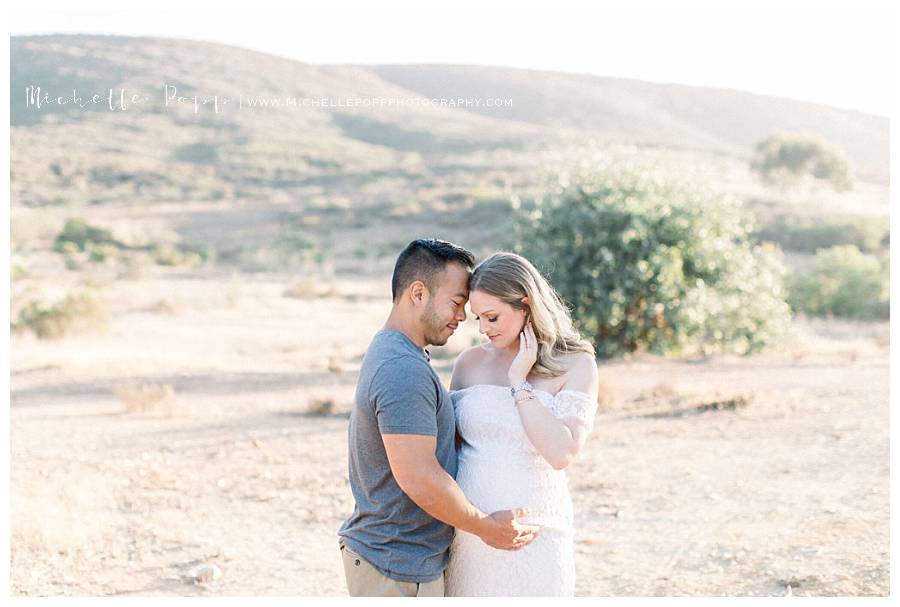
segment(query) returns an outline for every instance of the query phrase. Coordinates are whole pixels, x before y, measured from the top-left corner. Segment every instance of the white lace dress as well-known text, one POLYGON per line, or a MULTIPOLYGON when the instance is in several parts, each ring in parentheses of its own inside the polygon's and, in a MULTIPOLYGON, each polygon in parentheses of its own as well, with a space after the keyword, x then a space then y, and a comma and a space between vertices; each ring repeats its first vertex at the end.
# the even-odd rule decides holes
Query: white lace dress
MULTIPOLYGON (((469 500, 485 513, 525 507, 530 514, 522 521, 542 525, 541 532, 533 542, 521 550, 508 551, 491 548, 475 535, 457 529, 450 550, 450 558, 446 576, 446 596, 573 596, 575 583, 573 511, 565 470, 556 471, 539 454, 528 439, 508 387, 481 384, 451 393, 459 432, 464 441, 459 453, 457 482, 469 500)), ((565 389, 555 396, 535 389, 536 396, 556 418, 576 417, 592 429, 596 405, 587 394, 565 389)))

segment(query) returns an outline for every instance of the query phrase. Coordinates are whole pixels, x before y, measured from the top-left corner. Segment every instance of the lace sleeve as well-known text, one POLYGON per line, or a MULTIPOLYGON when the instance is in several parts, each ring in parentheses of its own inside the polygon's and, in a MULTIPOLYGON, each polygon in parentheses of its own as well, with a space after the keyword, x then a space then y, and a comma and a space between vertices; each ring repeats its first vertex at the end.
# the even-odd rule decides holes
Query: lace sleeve
POLYGON ((571 417, 577 419, 586 425, 589 431, 593 430, 595 415, 598 403, 587 394, 573 390, 561 390, 553 399, 551 406, 551 410, 555 417, 561 419, 571 417))

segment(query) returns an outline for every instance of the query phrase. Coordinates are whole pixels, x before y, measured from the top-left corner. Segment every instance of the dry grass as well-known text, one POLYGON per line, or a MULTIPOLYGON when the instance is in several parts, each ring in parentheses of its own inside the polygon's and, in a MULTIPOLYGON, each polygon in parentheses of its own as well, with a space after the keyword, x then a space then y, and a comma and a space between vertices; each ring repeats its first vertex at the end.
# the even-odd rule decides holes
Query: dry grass
POLYGON ((123 254, 120 258, 120 268, 118 274, 118 279, 134 281, 143 278, 152 264, 152 259, 145 253, 132 253, 130 254, 123 254))
POLYGON ((304 279, 293 284, 285 289, 282 296, 287 297, 301 299, 309 299, 333 297, 339 294, 334 285, 330 283, 325 283, 312 279, 304 279))
POLYGON ((315 386, 306 392, 306 406, 304 411, 305 415, 322 416, 330 416, 348 413, 352 407, 351 401, 352 397, 347 387, 335 382, 327 384, 315 386))
POLYGON ((343 362, 345 358, 340 347, 336 347, 330 356, 329 356, 326 368, 329 373, 336 375, 342 374, 345 370, 343 362))
POLYGON ((10 505, 13 524, 11 531, 14 546, 21 549, 53 554, 66 554, 85 550, 102 536, 110 534, 109 516, 100 514, 117 510, 114 492, 104 477, 98 473, 81 470, 75 475, 70 470, 46 470, 36 478, 31 479, 17 491, 12 492, 10 505))
POLYGON ((687 389, 666 380, 657 383, 650 389, 643 392, 623 403, 622 408, 635 411, 638 416, 659 417, 670 417, 716 410, 736 410, 761 400, 760 395, 751 391, 718 386, 708 388, 698 387, 687 389))
POLYGON ((335 399, 329 396, 314 396, 309 399, 307 411, 310 415, 323 416, 329 416, 335 413, 336 405, 335 399))
POLYGON ((678 417, 703 413, 710 411, 731 411, 744 408, 757 401, 757 395, 751 391, 723 389, 718 387, 708 391, 696 393, 681 393, 675 392, 665 397, 651 400, 652 404, 650 412, 645 413, 638 413, 641 417, 659 418, 678 417))
POLYGON ((663 381, 656 384, 652 389, 650 394, 655 399, 672 397, 678 394, 678 389, 672 383, 663 381))
POLYGON ((175 315, 180 311, 181 307, 166 298, 162 298, 145 309, 149 312, 166 315, 175 315))
POLYGON ((79 293, 71 293, 55 305, 47 306, 38 300, 32 300, 20 310, 18 320, 13 326, 14 330, 31 330, 41 339, 58 339, 68 335, 103 331, 108 327, 109 313, 106 303, 89 291, 79 293))
POLYGON ((603 410, 608 410, 616 408, 619 403, 619 397, 615 385, 608 380, 601 378, 599 384, 597 401, 600 409, 603 410))
POLYGON ((122 400, 125 405, 127 413, 135 413, 158 412, 171 416, 174 412, 174 387, 169 384, 161 384, 144 383, 140 384, 126 384, 114 387, 113 392, 122 400))

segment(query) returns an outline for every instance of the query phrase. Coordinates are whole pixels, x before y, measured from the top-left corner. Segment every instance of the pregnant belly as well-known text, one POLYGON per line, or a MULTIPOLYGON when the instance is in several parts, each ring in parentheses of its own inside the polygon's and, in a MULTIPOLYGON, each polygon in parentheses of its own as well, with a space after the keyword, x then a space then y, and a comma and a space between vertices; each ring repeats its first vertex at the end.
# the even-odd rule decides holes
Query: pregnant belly
POLYGON ((503 457, 482 454, 472 449, 463 448, 459 454, 457 482, 470 502, 484 512, 490 514, 497 511, 524 508, 528 509, 528 515, 521 520, 528 523, 541 525, 547 530, 555 530, 568 533, 572 531, 572 506, 565 473, 554 470, 542 460, 523 454, 507 454, 503 457))

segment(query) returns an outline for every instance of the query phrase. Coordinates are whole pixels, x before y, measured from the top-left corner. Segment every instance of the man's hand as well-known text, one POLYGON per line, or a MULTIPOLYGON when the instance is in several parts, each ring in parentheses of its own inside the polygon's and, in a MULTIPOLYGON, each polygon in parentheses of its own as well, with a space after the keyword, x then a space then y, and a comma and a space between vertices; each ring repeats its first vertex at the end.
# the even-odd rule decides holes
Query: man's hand
POLYGON ((494 512, 485 520, 484 530, 478 535, 483 541, 494 548, 508 550, 519 550, 533 541, 539 533, 541 526, 518 523, 518 519, 527 515, 527 509, 516 509, 494 512))

